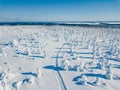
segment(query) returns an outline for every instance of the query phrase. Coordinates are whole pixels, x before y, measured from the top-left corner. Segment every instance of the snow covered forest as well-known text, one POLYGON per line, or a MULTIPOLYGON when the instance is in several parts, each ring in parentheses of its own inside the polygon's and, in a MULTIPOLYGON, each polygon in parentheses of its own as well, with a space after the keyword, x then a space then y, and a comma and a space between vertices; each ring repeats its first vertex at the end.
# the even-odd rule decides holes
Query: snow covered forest
POLYGON ((87 27, 75 26, 53 25, 19 25, 13 26, 1 25, 0 28, 0 90, 84 90, 107 90, 105 89, 112 90, 119 90, 120 76, 120 28, 113 27, 87 27))

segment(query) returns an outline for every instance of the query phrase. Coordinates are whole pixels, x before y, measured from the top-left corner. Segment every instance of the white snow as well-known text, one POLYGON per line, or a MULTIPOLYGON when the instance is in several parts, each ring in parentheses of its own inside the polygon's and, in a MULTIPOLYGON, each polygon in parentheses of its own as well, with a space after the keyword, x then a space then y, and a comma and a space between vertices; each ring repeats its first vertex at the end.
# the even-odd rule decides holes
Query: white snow
POLYGON ((119 90, 120 76, 120 28, 114 28, 92 27, 69 26, 56 25, 52 26, 48 25, 40 25, 34 26, 30 25, 18 26, 0 26, 0 90, 50 90, 48 89, 55 90, 107 90, 105 89, 112 90, 119 90))

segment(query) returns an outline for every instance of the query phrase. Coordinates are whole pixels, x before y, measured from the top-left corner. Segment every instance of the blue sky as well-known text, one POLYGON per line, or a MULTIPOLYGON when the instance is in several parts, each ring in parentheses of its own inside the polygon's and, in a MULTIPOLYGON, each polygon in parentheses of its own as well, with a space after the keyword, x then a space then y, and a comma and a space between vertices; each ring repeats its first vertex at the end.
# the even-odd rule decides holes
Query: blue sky
POLYGON ((120 0, 0 0, 0 21, 36 21, 107 21, 113 21, 111 20, 117 21, 115 20, 120 21, 120 0))

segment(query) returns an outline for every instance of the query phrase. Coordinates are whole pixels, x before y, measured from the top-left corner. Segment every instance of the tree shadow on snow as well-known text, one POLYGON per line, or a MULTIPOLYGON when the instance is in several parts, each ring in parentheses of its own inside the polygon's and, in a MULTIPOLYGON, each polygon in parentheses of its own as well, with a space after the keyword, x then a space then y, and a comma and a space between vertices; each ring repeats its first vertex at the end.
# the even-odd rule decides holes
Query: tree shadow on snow
MULTIPOLYGON (((87 77, 96 77, 97 79, 97 77, 105 79, 108 79, 104 76, 106 75, 100 74, 88 73, 84 73, 86 74, 81 74, 81 75, 74 78, 73 78, 72 82, 73 81, 76 83, 74 84, 80 85, 84 85, 84 81, 82 80, 82 76, 85 75, 87 77)), ((94 86, 96 85, 96 84, 95 80, 94 82, 88 82, 86 83, 94 86)))
POLYGON ((26 75, 30 75, 36 77, 37 77, 37 73, 29 72, 23 72, 20 74, 26 75))
POLYGON ((82 57, 84 56, 79 56, 79 58, 91 59, 93 59, 93 57, 84 57, 86 56, 82 57))
POLYGON ((50 66, 46 66, 42 67, 45 69, 56 70, 54 71, 63 70, 59 67, 53 66, 54 65, 48 65, 50 66))
POLYGON ((73 77, 73 81, 77 81, 80 77, 81 79, 83 75, 87 76, 88 77, 97 77, 105 79, 108 79, 104 76, 106 75, 101 74, 97 74, 89 73, 84 73, 86 74, 81 74, 81 75, 74 78, 73 77))

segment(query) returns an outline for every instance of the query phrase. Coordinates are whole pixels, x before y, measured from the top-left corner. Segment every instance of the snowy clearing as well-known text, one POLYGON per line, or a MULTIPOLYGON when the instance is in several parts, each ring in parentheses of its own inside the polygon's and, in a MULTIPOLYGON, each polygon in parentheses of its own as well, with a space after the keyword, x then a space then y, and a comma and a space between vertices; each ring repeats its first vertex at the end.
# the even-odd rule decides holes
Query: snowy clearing
POLYGON ((107 27, 109 28, 99 27, 87 27, 73 26, 51 25, 29 25, 3 26, 1 24, 0 29, 0 90, 57 90, 107 90, 105 89, 112 90, 119 90, 120 76, 120 28, 113 28, 107 27))

